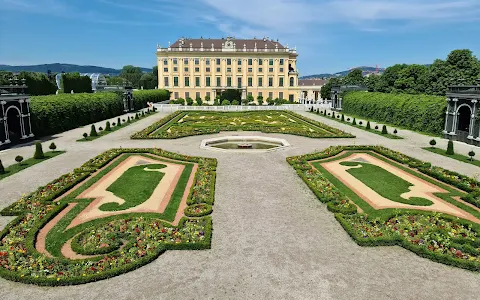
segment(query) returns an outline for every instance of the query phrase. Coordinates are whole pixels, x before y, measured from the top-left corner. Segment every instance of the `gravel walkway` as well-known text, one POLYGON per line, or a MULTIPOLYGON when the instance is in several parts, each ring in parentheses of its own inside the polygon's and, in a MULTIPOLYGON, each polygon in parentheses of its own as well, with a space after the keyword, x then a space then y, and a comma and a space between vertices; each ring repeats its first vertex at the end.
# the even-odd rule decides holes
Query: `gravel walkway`
MULTIPOLYGON (((139 269, 111 279, 79 286, 50 288, 23 284, 0 279, 1 299, 273 299, 477 299, 480 286, 480 276, 475 273, 439 264, 420 257, 400 247, 359 247, 349 237, 324 204, 320 203, 286 162, 285 157, 320 150, 332 145, 345 144, 380 144, 430 162, 469 175, 479 172, 480 168, 453 160, 419 149, 419 145, 424 146, 423 140, 414 135, 405 140, 390 140, 343 124, 306 113, 306 115, 357 135, 357 139, 312 139, 288 135, 272 134, 267 136, 284 138, 292 144, 292 148, 265 154, 225 153, 199 149, 201 140, 219 135, 208 135, 172 140, 131 141, 130 134, 143 128, 166 114, 159 113, 87 144, 73 142, 86 130, 76 129, 57 136, 55 142, 60 149, 66 149, 67 153, 41 163, 0 181, 0 209, 19 199, 21 193, 27 193, 69 171, 105 150, 115 147, 159 147, 189 155, 216 157, 219 162, 213 218, 214 226, 212 249, 201 251, 168 251, 153 262, 139 269)), ((32 146, 0 152, 0 159, 5 161, 18 155, 34 154, 32 146)), ((12 218, 0 217, 0 226, 4 227, 12 218)), ((232 134, 265 135, 257 132, 238 133, 232 134)))

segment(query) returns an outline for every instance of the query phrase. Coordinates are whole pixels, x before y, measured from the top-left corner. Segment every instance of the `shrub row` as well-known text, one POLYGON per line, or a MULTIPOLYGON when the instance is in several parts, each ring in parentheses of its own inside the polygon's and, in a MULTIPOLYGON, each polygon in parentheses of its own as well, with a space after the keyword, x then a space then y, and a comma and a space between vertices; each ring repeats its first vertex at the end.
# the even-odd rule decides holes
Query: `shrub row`
POLYGON ((71 93, 72 90, 75 93, 92 93, 92 82, 89 76, 81 76, 80 73, 66 73, 62 74, 62 84, 64 93, 71 93))
POLYGON ((373 92, 349 92, 344 96, 342 108, 346 114, 350 114, 377 121, 395 125, 416 131, 419 131, 432 134, 441 134, 443 130, 445 117, 446 103, 444 97, 425 95, 397 94, 392 94, 373 92))
MULTIPOLYGON (((109 92, 103 92, 99 93, 65 94, 43 96, 39 96, 31 97, 31 109, 32 129, 36 136, 43 136, 58 133, 103 120, 115 117, 124 113, 123 98, 123 93, 109 92)), ((135 109, 145 108, 147 102, 157 102, 169 96, 169 92, 165 90, 156 90, 152 91, 134 91, 134 105, 135 109)))

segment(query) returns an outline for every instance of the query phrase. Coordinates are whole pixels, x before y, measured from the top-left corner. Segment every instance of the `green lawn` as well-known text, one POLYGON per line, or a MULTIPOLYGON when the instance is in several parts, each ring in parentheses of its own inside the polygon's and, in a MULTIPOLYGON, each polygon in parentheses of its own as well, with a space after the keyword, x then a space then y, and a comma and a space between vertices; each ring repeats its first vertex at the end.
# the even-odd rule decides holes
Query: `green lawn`
MULTIPOLYGON (((123 122, 119 127, 117 123, 115 126, 111 126, 111 130, 109 131, 105 130, 106 126, 107 125, 96 127, 96 128, 98 135, 96 136, 89 136, 86 138, 82 138, 77 140, 77 142, 88 142, 93 141, 103 136, 107 135, 123 128, 129 125, 147 117, 155 114, 157 112, 149 112, 151 113, 146 113, 145 116, 141 116, 137 119, 131 118, 129 123, 128 121, 123 122), (99 130, 99 127, 102 127, 102 131, 99 130)), ((91 125, 88 125, 84 127, 86 131, 85 133, 90 134, 91 125)))
POLYGON ((20 163, 17 163, 6 168, 5 167, 5 172, 4 174, 0 174, 0 180, 23 170, 34 165, 42 162, 48 159, 52 158, 61 154, 65 153, 65 151, 50 151, 44 153, 45 158, 43 159, 37 159, 31 158, 27 159, 20 163))
POLYGON ((172 114, 141 131, 133 135, 132 138, 141 139, 160 139, 164 138, 169 139, 196 135, 217 133, 221 131, 260 131, 266 133, 278 133, 291 134, 316 138, 353 137, 353 136, 342 131, 324 124, 288 111, 258 111, 236 112, 212 112, 191 111, 187 112, 179 112, 172 114))
POLYGON ((106 189, 118 197, 126 201, 121 205, 115 202, 103 204, 100 208, 100 210, 107 211, 114 211, 125 210, 140 205, 150 198, 156 188, 164 176, 164 172, 154 170, 164 169, 167 165, 159 164, 154 164, 150 165, 145 165, 135 166, 129 169, 124 173, 112 184, 106 189))
MULTIPOLYGON (((352 124, 353 120, 353 118, 349 117, 345 116, 345 120, 348 118, 352 119, 352 122, 349 121, 342 121, 340 120, 342 119, 329 117, 322 114, 318 114, 314 112, 310 112, 312 113, 338 122, 352 126, 356 128, 364 130, 387 138, 394 139, 403 139, 402 137, 395 134, 388 133, 386 134, 382 134, 381 129, 379 126, 379 130, 377 130, 373 128, 367 129, 366 126, 366 122, 365 125, 359 125, 357 121, 357 125, 352 124)), ((337 116, 341 116, 340 112, 335 114, 337 116)))
POLYGON ((417 197, 413 197, 409 199, 402 198, 401 195, 410 191, 409 187, 414 185, 378 166, 369 163, 351 162, 342 162, 341 165, 350 166, 360 166, 360 167, 348 169, 347 172, 352 175, 384 198, 397 202, 411 205, 428 206, 433 204, 433 202, 427 199, 417 197))
POLYGON ((470 160, 470 157, 463 155, 455 153, 454 155, 448 155, 446 154, 446 150, 440 149, 439 148, 425 147, 426 148, 422 148, 422 149, 441 155, 454 159, 455 159, 462 162, 467 163, 480 167, 480 161, 478 160, 470 160))

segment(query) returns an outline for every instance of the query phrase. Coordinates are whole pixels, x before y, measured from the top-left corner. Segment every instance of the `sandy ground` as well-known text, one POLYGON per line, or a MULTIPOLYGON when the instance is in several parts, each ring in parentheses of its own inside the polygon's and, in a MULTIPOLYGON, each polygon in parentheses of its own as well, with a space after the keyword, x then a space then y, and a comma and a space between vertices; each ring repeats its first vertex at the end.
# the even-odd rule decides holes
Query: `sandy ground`
MULTIPOLYGON (((214 157, 218 159, 213 226, 212 249, 202 251, 168 251, 152 262, 134 271, 109 279, 78 286, 60 287, 41 287, 14 282, 0 278, 0 290, 2 299, 182 299, 399 299, 477 299, 480 286, 479 274, 437 263, 420 257, 400 247, 361 247, 355 244, 334 217, 309 189, 285 160, 287 156, 309 153, 332 145, 367 144, 379 144, 460 173, 470 175, 480 172, 480 168, 422 150, 432 138, 399 129, 399 134, 405 136, 406 140, 392 140, 307 113, 301 114, 356 135, 357 139, 312 139, 290 135, 241 132, 189 137, 175 140, 130 140, 129 136, 166 115, 161 114, 147 118, 92 142, 79 144, 75 142, 89 127, 77 129, 56 136, 55 143, 67 153, 41 163, 0 181, 0 207, 5 207, 20 198, 21 194, 28 193, 79 166, 89 159, 112 147, 155 147, 188 155, 214 157), (233 134, 244 135, 260 135, 286 139, 293 146, 281 151, 257 154, 214 152, 200 149, 200 142, 204 139, 233 134)), ((28 158, 34 153, 34 146, 0 152, 0 158, 7 166, 17 154, 28 158)), ((0 217, 0 228, 6 226, 13 217, 0 217)), ((471 147, 455 144, 456 150, 468 152, 471 147)), ((439 147, 446 148, 446 141, 437 139, 439 147)))
POLYGON ((364 200, 376 209, 397 208, 406 208, 445 213, 475 222, 480 224, 480 220, 474 216, 434 195, 434 193, 447 193, 447 191, 418 177, 411 174, 366 153, 355 153, 347 157, 321 164, 324 168, 352 190, 364 200), (422 206, 412 205, 396 202, 383 197, 367 186, 364 183, 347 172, 349 169, 361 167, 362 166, 344 166, 339 163, 347 161, 358 161, 358 158, 362 160, 380 167, 412 184, 410 191, 401 195, 401 197, 407 200, 412 197, 418 197, 428 199, 434 203, 429 206, 422 206))

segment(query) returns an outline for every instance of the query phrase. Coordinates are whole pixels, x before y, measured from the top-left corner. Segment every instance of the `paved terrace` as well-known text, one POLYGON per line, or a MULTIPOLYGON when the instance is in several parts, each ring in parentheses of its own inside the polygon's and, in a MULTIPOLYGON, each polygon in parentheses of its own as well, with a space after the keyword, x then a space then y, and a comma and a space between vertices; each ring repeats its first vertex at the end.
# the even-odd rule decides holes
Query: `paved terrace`
MULTIPOLYGON (((392 140, 305 112, 305 115, 356 135, 357 139, 312 139, 288 135, 272 134, 267 136, 284 138, 292 144, 291 148, 277 152, 260 154, 226 153, 199 149, 201 140, 219 135, 207 135, 171 140, 130 140, 128 136, 167 115, 161 112, 92 142, 80 143, 74 142, 91 127, 76 129, 57 135, 54 141, 60 149, 67 152, 0 181, 0 209, 14 202, 24 193, 28 193, 82 164, 89 159, 108 149, 116 147, 157 147, 190 155, 213 157, 218 159, 216 194, 213 217, 214 225, 212 249, 201 251, 168 251, 153 262, 132 272, 107 280, 71 287, 40 287, 13 282, 0 278, 1 299, 250 299, 477 299, 480 286, 480 277, 476 273, 436 263, 418 256, 400 247, 359 247, 354 243, 324 204, 320 203, 284 159, 289 156, 307 153, 333 145, 364 144, 379 144, 446 168, 468 175, 480 172, 480 168, 422 150, 432 138, 404 130, 398 130, 405 140, 392 140)), ((19 154, 27 158, 33 156, 34 146, 26 146, 1 152, 0 157, 6 166, 19 154)), ((456 151, 467 153, 472 147, 456 143, 456 151)), ((4 227, 13 218, 0 216, 0 228, 4 227)), ((446 142, 437 138, 438 147, 446 148, 446 142)), ((266 135, 255 131, 235 134, 266 135)), ((44 151, 48 146, 49 142, 44 144, 44 151)))

